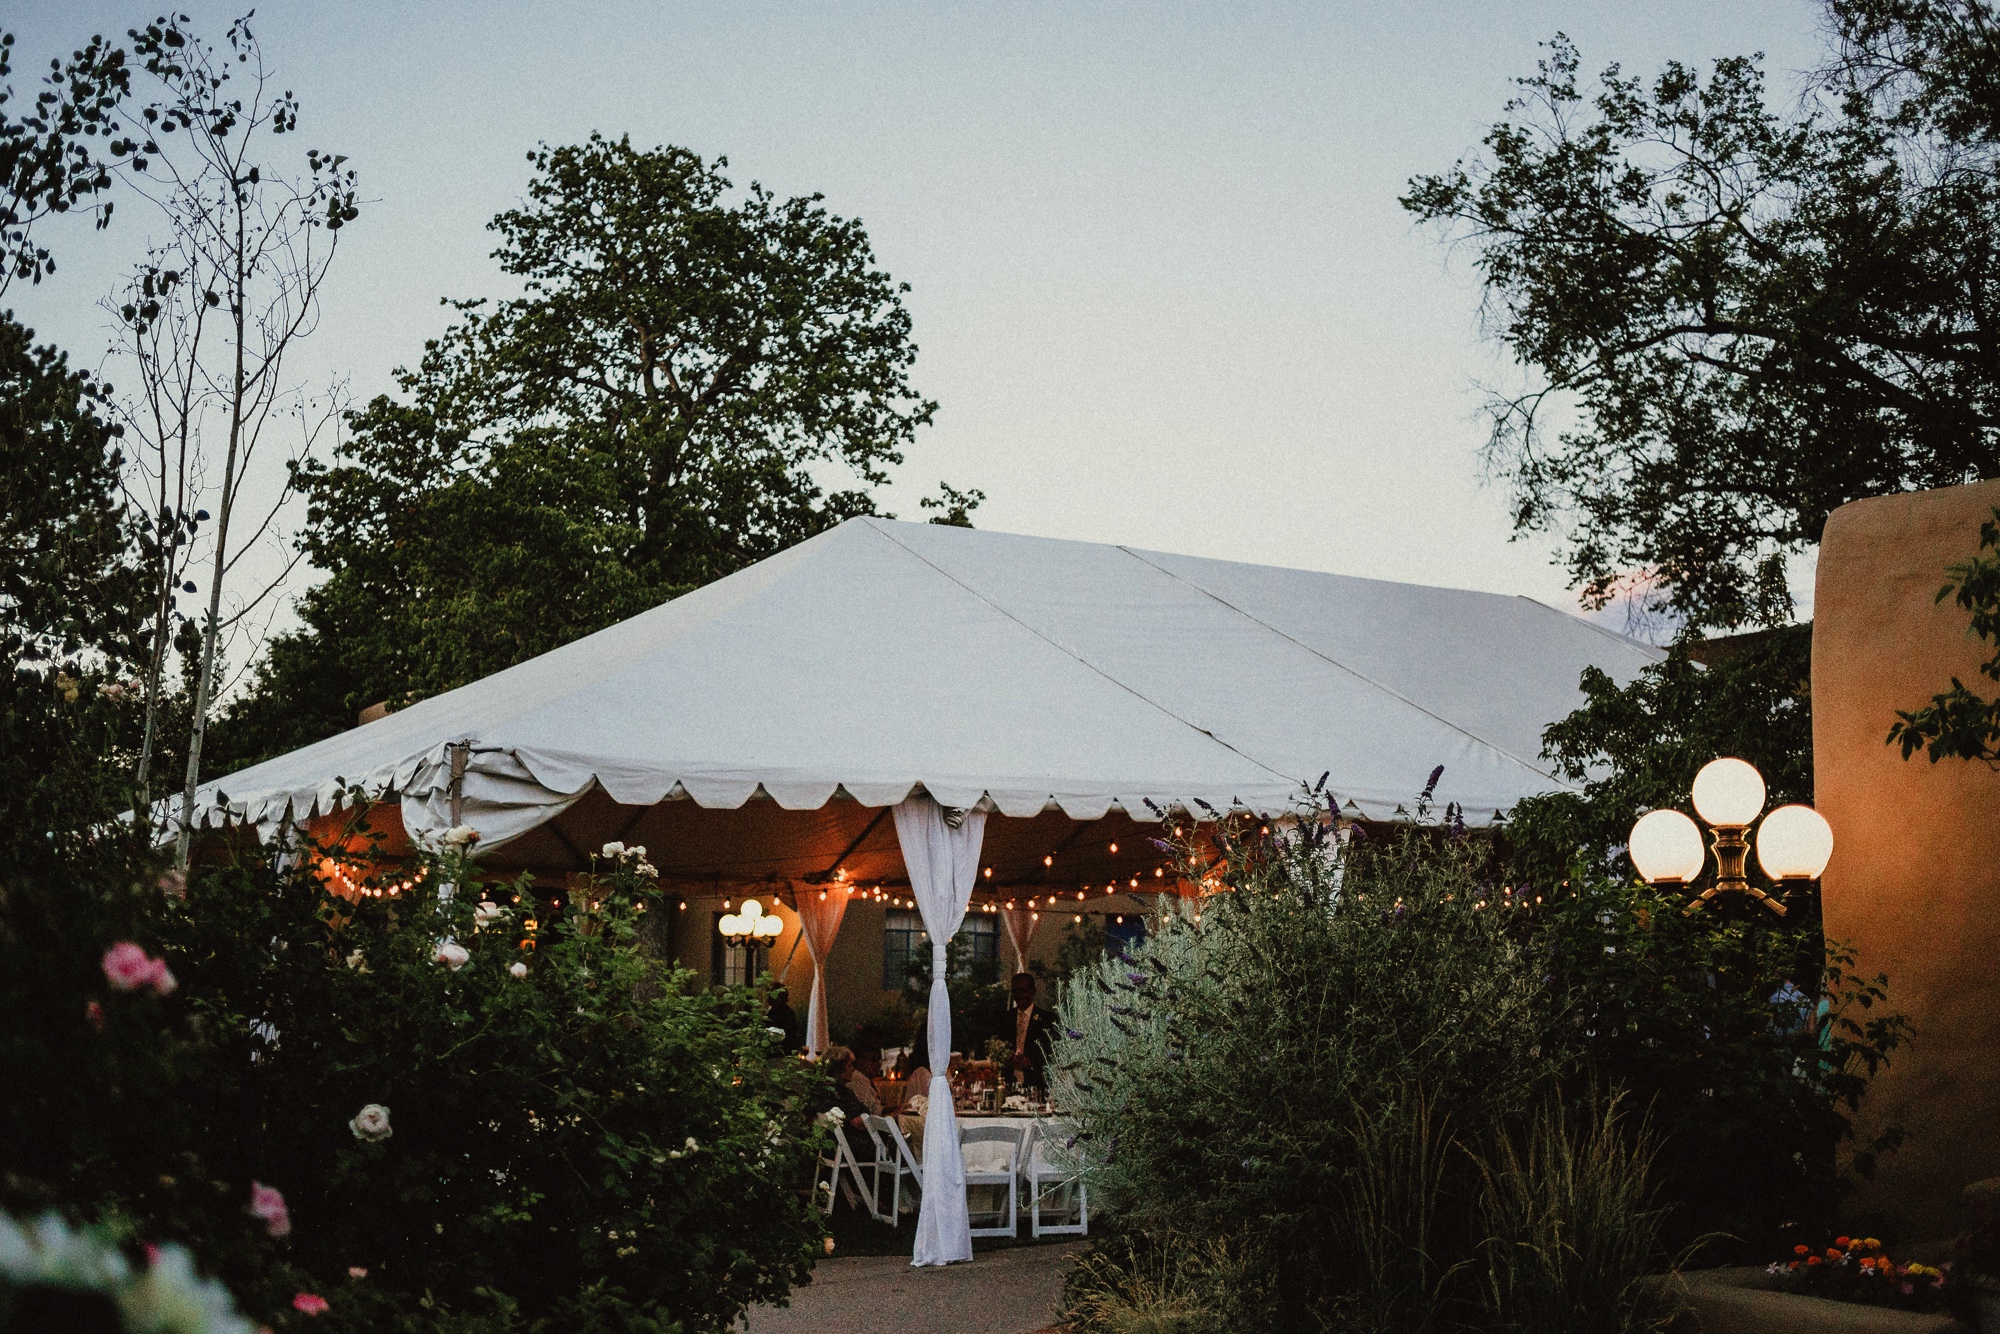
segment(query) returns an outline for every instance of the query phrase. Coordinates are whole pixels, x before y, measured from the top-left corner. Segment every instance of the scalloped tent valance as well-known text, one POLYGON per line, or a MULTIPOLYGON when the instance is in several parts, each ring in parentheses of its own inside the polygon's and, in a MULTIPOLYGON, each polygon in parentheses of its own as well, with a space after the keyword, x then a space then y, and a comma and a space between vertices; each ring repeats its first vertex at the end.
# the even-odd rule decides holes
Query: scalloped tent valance
POLYGON ((1127 548, 864 518, 851 520, 786 552, 629 620, 482 680, 202 787, 199 818, 273 828, 340 808, 355 788, 370 798, 395 797, 412 836, 431 837, 450 820, 453 746, 464 746, 461 809, 490 852, 549 822, 594 792, 628 808, 675 800, 731 810, 760 797, 787 811, 816 810, 842 795, 865 807, 890 806, 920 787, 941 803, 1029 818, 1053 807, 1077 821, 1203 803, 1278 814, 1322 771, 1340 800, 1372 818, 1390 818, 1438 763, 1446 767, 1437 802, 1458 801, 1472 823, 1488 822, 1523 796, 1564 786, 1537 759, 1542 729, 1581 703, 1576 681, 1587 664, 1627 682, 1659 652, 1527 599, 1155 553, 1127 548))

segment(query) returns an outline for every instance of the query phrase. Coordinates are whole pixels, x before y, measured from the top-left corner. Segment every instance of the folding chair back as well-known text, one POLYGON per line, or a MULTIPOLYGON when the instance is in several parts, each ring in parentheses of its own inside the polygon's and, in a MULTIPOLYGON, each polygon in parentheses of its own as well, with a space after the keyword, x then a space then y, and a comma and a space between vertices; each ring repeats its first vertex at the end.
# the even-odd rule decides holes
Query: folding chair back
POLYGON ((1003 1221, 999 1210, 980 1210, 981 1215, 992 1214, 997 1218, 993 1224, 969 1229, 972 1236, 1016 1236, 1018 1223, 1018 1178, 1026 1126, 970 1126, 961 1131, 961 1149, 995 1144, 1001 1151, 978 1154, 978 1163, 967 1162, 965 1177, 968 1193, 975 1187, 1006 1187, 1007 1199, 1003 1221))
POLYGON ((916 1199, 922 1184, 922 1172, 897 1123, 893 1119, 871 1115, 862 1118, 877 1153, 873 1166, 874 1194, 871 1203, 871 1212, 876 1219, 896 1228, 905 1207, 902 1198, 902 1182, 907 1176, 912 1182, 912 1201, 916 1199), (891 1197, 886 1214, 881 1207, 881 1196, 886 1186, 891 1197))

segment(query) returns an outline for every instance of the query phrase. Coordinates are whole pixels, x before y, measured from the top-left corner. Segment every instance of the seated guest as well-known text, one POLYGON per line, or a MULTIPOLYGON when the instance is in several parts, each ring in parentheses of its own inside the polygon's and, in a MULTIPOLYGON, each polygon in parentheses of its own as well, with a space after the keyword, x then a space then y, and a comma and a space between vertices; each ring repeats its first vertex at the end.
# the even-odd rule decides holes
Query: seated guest
POLYGON ((872 1078, 862 1063, 867 1059, 879 1072, 879 1060, 859 1056, 848 1049, 841 1049, 848 1052, 848 1068, 844 1074, 836 1073, 836 1077, 844 1082, 855 1099, 870 1115, 882 1115, 882 1105, 872 1078))
MULTIPOLYGON (((833 1105, 839 1108, 850 1128, 861 1130, 863 1115, 880 1115, 880 1100, 873 1100, 873 1087, 869 1084, 868 1091, 873 1105, 861 1098, 855 1086, 854 1078, 856 1074, 854 1052, 844 1046, 832 1046, 827 1049, 824 1057, 826 1068, 832 1080, 833 1105)), ((865 1084, 865 1075, 860 1078, 865 1084)))

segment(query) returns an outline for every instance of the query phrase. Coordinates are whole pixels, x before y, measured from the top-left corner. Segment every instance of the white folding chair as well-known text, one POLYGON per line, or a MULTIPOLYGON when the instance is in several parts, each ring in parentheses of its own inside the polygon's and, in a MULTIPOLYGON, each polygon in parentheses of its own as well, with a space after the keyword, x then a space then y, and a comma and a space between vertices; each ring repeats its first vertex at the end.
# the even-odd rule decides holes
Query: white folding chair
POLYGON ((871 1214, 877 1221, 886 1222, 893 1228, 897 1227, 903 1208, 901 1197, 901 1182, 907 1177, 913 1181, 913 1200, 922 1187, 922 1171, 897 1122, 891 1118, 869 1115, 862 1119, 874 1145, 876 1155, 872 1167, 874 1193, 871 1199, 871 1214), (884 1184, 890 1184, 892 1197, 886 1214, 881 1210, 880 1191, 884 1184))
POLYGON ((1087 1186, 1077 1173, 1048 1162, 1044 1150, 1051 1138, 1067 1135, 1069 1131, 1058 1123, 1038 1127, 1029 1149, 1026 1175, 1030 1197, 1031 1237, 1066 1234, 1087 1235, 1087 1186), (1050 1192, 1060 1196, 1055 1211, 1063 1215, 1074 1213, 1075 1223, 1043 1223, 1042 1216, 1045 1198, 1050 1192))
MULTIPOLYGON (((979 1170, 968 1160, 965 1176, 968 1195, 968 1212, 972 1212, 970 1200, 972 1188, 1005 1186, 1007 1200, 1003 1221, 984 1227, 970 1227, 969 1234, 975 1237, 1013 1237, 1017 1235, 1018 1217, 1018 1179, 1025 1126, 973 1126, 961 1131, 961 1151, 973 1145, 995 1145, 998 1150, 979 1154, 979 1170)), ((998 1210, 978 1210, 977 1214, 998 1216, 998 1210)))
MULTIPOLYGON (((819 1158, 814 1180, 814 1201, 824 1215, 831 1215, 834 1207, 836 1186, 843 1192, 851 1208, 862 1209, 864 1196, 872 1202, 874 1191, 862 1175, 862 1166, 854 1154, 845 1133, 845 1125, 833 1127, 834 1148, 832 1152, 819 1158), (852 1181, 841 1178, 843 1167, 848 1171, 852 1181)), ((871 1202, 869 1213, 874 1213, 871 1202)))

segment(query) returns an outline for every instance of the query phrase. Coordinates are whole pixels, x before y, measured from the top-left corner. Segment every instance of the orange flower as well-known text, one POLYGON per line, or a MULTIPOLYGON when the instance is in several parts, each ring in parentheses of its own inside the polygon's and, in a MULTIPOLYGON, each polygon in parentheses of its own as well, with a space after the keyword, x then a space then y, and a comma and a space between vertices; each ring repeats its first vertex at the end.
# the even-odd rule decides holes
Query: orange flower
POLYGON ((1843 1258, 1840 1250, 1833 1248, 1829 1248, 1826 1253, 1826 1258, 1830 1260, 1837 1261, 1843 1258))
POLYGON ((1835 1239, 1834 1246, 1844 1249, 1852 1248, 1852 1239, 1846 1236, 1840 1236, 1835 1239))
POLYGON ((1817 1266, 1823 1263, 1819 1256, 1809 1256, 1806 1261, 1808 1266, 1817 1266))
POLYGON ((1794 1247, 1795 1255, 1804 1256, 1810 1254, 1810 1248, 1805 1245, 1801 1244, 1794 1247))

